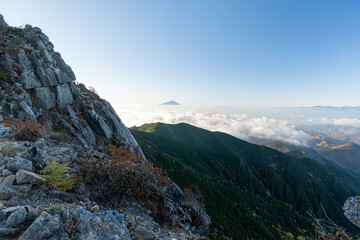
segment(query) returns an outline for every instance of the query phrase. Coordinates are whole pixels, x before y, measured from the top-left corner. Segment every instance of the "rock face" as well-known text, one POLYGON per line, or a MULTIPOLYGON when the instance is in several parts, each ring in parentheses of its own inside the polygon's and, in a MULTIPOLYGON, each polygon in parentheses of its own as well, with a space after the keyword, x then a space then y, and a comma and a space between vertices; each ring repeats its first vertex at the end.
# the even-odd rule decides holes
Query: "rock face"
MULTIPOLYGON (((75 83, 75 74, 55 50, 48 38, 39 28, 28 25, 21 29, 9 27, 0 14, 0 239, 131 239, 183 240, 188 239, 207 239, 210 219, 202 207, 194 203, 186 201, 180 188, 169 179, 170 186, 161 184, 157 191, 161 194, 161 205, 144 197, 138 189, 138 200, 125 197, 127 193, 115 195, 121 200, 116 206, 111 204, 111 199, 104 198, 97 201, 96 195, 105 196, 95 191, 91 191, 90 185, 94 185, 92 180, 89 185, 76 175, 89 165, 84 164, 97 160, 101 163, 109 162, 109 156, 103 152, 105 144, 111 143, 129 150, 129 154, 141 158, 135 167, 149 165, 136 141, 109 103, 90 91, 82 84, 75 83), (69 193, 52 187, 45 179, 39 176, 50 163, 55 164, 53 160, 66 167, 66 176, 75 176, 76 184, 69 193), (40 138, 18 139, 11 126, 17 120, 31 119, 38 124, 44 124, 46 134, 40 138), (3 125, 3 120, 9 121, 3 125)), ((146 178, 150 184, 158 183, 154 174, 155 178, 146 178)), ((139 179, 145 176, 144 168, 140 168, 139 179)))
POLYGON ((360 200, 355 197, 351 197, 347 199, 347 200, 344 204, 343 208, 344 212, 344 215, 355 225, 360 228, 360 200))
POLYGON ((0 116, 5 119, 20 118, 35 118, 41 122, 46 122, 48 126, 66 128, 83 144, 89 147, 101 142, 104 137, 128 148, 143 156, 140 148, 137 143, 109 103, 102 99, 96 94, 86 89, 84 85, 75 83, 76 78, 74 73, 62 58, 60 54, 54 51, 54 47, 47 36, 38 28, 27 25, 22 29, 10 28, 0 15, 0 29, 8 29, 0 32, 0 44, 1 48, 0 61, 0 75, 7 79, 0 79, 0 116))
POLYGON ((4 20, 4 19, 2 15, 0 15, 0 28, 6 28, 8 26, 4 20))

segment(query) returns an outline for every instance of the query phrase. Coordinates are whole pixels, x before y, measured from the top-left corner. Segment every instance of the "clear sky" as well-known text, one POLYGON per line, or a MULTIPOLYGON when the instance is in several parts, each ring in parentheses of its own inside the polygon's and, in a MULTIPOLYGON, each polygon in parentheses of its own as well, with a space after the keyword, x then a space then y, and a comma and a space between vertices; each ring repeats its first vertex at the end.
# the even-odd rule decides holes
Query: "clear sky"
POLYGON ((0 0, 0 12, 11 26, 19 26, 27 23, 41 28, 74 71, 78 81, 94 87, 102 97, 107 99, 115 106, 126 104, 157 104, 172 99, 189 106, 216 106, 220 105, 267 106, 356 105, 360 104, 360 1, 304 0, 262 0, 235 1, 167 0, 126 1, 116 0, 31 0, 0 0))

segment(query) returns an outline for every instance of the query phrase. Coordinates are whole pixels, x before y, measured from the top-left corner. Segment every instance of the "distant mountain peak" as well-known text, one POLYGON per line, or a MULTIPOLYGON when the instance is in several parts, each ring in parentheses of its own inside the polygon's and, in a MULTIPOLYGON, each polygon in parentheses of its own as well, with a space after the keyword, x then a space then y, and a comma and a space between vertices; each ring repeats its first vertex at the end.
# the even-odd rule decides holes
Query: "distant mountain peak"
POLYGON ((165 102, 160 105, 181 105, 179 103, 174 100, 170 100, 170 101, 165 102))

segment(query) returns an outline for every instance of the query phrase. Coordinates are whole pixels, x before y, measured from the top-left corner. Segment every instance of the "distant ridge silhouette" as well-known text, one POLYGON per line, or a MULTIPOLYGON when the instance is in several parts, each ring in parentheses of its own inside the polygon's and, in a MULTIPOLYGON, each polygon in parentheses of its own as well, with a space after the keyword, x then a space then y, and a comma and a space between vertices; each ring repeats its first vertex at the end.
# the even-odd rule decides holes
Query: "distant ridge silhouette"
POLYGON ((165 102, 160 105, 181 105, 179 103, 174 100, 170 100, 170 101, 165 102))

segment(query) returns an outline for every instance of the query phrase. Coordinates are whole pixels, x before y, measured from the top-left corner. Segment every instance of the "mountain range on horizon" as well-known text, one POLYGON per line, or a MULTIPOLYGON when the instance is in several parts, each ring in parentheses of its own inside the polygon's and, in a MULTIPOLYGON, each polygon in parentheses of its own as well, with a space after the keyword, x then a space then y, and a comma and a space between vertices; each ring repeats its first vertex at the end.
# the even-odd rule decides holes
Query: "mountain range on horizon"
POLYGON ((317 106, 313 106, 310 108, 321 109, 360 109, 360 106, 329 106, 319 105, 315 105, 317 106))

